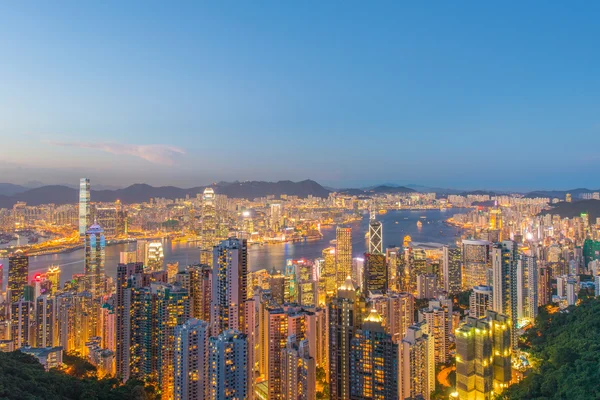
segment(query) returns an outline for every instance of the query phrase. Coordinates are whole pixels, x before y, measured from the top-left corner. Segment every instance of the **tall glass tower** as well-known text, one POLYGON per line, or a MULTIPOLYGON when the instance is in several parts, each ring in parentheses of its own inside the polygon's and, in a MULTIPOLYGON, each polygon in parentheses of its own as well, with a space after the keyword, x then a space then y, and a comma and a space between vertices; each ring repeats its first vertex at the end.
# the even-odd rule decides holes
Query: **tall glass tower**
POLYGON ((103 295, 105 289, 104 285, 105 281, 104 267, 105 261, 105 247, 106 245, 103 230, 99 225, 94 224, 87 231, 85 237, 85 267, 86 289, 91 293, 94 298, 103 295))
POLYGON ((81 178, 79 188, 79 231, 80 237, 85 236, 87 229, 90 224, 90 180, 87 178, 81 178))

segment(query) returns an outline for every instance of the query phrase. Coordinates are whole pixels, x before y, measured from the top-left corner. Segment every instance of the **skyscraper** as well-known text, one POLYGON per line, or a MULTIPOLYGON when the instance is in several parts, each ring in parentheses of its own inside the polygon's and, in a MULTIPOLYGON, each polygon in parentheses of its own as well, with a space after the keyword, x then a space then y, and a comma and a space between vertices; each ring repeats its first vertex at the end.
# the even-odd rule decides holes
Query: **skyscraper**
POLYGON ((552 271, 551 267, 548 266, 539 268, 538 291, 538 306, 542 306, 550 303, 552 296, 552 271))
POLYGON ((538 314, 538 276, 537 257, 521 254, 519 257, 517 267, 517 313, 518 319, 525 319, 533 322, 533 321, 538 314))
POLYGON ((16 350, 24 346, 29 346, 32 344, 34 325, 33 326, 34 318, 34 304, 30 301, 20 300, 11 304, 10 312, 11 322, 11 336, 16 350))
POLYGON ((338 226, 336 230, 336 247, 335 251, 336 263, 336 288, 342 286, 348 276, 351 276, 352 258, 352 228, 347 227, 347 228, 338 226))
POLYGON ((216 400, 223 400, 244 399, 249 398, 247 376, 246 374, 247 370, 248 349, 246 336, 238 331, 234 330, 226 330, 217 336, 209 338, 209 381, 210 387, 209 398, 216 400))
POLYGON ((50 266, 46 274, 47 279, 51 284, 50 293, 53 295, 59 290, 60 286, 60 273, 61 271, 59 266, 55 265, 51 266, 50 266))
POLYGON ((148 244, 147 251, 147 272, 160 271, 164 269, 164 254, 163 247, 161 242, 152 242, 148 244))
POLYGON ((216 245, 217 235, 217 222, 215 198, 215 194, 212 188, 209 187, 204 190, 202 200, 201 244, 200 263, 205 264, 212 265, 213 260, 212 251, 213 246, 216 245))
POLYGON ((462 291, 462 257, 460 248, 451 248, 447 246, 443 246, 443 252, 442 265, 444 289, 447 293, 453 294, 462 291))
POLYGON ((469 301, 470 308, 469 309, 469 316, 476 318, 481 318, 487 316, 487 311, 492 309, 493 299, 493 288, 490 286, 480 285, 482 286, 475 286, 470 296, 469 301))
POLYGON ((356 331, 361 325, 365 314, 365 304, 352 280, 349 277, 338 290, 338 295, 328 305, 329 335, 330 391, 331 400, 346 400, 350 399, 350 342, 356 331))
POLYGON ((385 260, 385 255, 381 253, 372 253, 374 254, 364 253, 364 269, 362 290, 367 296, 371 293, 386 293, 388 288, 387 274, 388 270, 385 260))
POLYGON ((398 385, 393 384, 398 378, 398 344, 392 340, 392 336, 385 332, 382 324, 383 320, 376 310, 372 310, 362 325, 362 329, 358 329, 351 340, 350 363, 350 399, 370 399, 393 400, 398 399, 398 385))
MULTIPOLYGON (((511 327, 516 327, 518 318, 518 299, 517 284, 518 250, 517 243, 513 241, 504 241, 499 244, 493 245, 492 250, 493 297, 492 307, 495 312, 507 316, 510 321, 511 327)), ((515 349, 517 346, 517 329, 511 329, 512 335, 512 344, 515 349)))
POLYGON ((458 328, 455 333, 456 339, 456 386, 460 399, 474 400, 492 398, 492 393, 499 393, 511 382, 511 326, 508 318, 493 311, 488 311, 487 317, 480 319, 468 316, 467 322, 458 328))
POLYGON ((90 180, 87 178, 81 178, 79 188, 79 233, 82 238, 86 233, 91 221, 90 220, 91 215, 90 206, 90 180))
POLYGON ((368 253, 373 254, 383 254, 382 228, 382 223, 374 219, 374 213, 373 216, 369 223, 369 230, 368 253))
POLYGON ((198 265, 187 266, 186 270, 189 275, 189 293, 191 301, 191 311, 193 318, 208 322, 210 320, 211 300, 210 302, 212 288, 211 287, 211 276, 212 272, 210 266, 198 264, 198 265))
POLYGON ((386 332, 391 335, 395 343, 399 343, 404 336, 409 326, 413 325, 414 321, 414 298, 412 294, 403 292, 403 293, 388 292, 386 295, 381 295, 373 296, 368 299, 370 306, 378 312, 383 318, 383 324, 386 332))
POLYGON ((35 310, 36 314, 36 334, 35 347, 54 347, 54 299, 45 295, 37 297, 35 310))
POLYGON ((431 392, 435 389, 435 371, 434 338, 426 334, 427 328, 424 322, 410 326, 407 330, 406 335, 400 344, 399 355, 398 391, 400 399, 413 399, 419 396, 426 400, 429 400, 431 392))
POLYGON ((447 361, 449 355, 450 337, 451 329, 449 329, 449 321, 451 321, 451 301, 446 302, 450 304, 450 308, 446 307, 442 307, 441 301, 430 301, 428 308, 420 310, 420 321, 427 322, 423 327, 424 331, 428 336, 434 340, 434 355, 436 363, 443 364, 447 361))
POLYGON ((87 231, 85 234, 85 267, 84 271, 86 280, 86 289, 95 297, 103 295, 105 290, 105 276, 104 272, 105 256, 105 249, 106 243, 102 228, 98 224, 93 224, 87 231))
POLYGON ((463 282, 463 290, 468 290, 477 285, 485 285, 487 282, 487 273, 490 266, 490 244, 488 241, 476 240, 462 240, 463 272, 462 276, 463 282))
POLYGON ((13 303, 19 301, 24 295, 25 287, 28 283, 28 276, 29 258, 24 254, 22 250, 17 250, 13 256, 9 257, 8 284, 8 288, 10 291, 10 302, 13 303))
POLYGON ((315 359, 310 355, 309 348, 309 340, 298 341, 295 335, 289 335, 286 346, 282 351, 282 399, 289 400, 308 400, 315 399, 316 375, 316 370, 315 359))
POLYGON ((214 247, 213 254, 211 324, 213 331, 213 335, 217 335, 221 332, 232 329, 243 330, 244 305, 247 293, 247 241, 243 239, 230 238, 223 241, 218 245, 214 247))
POLYGON ((134 285, 131 281, 135 275, 141 275, 143 272, 143 262, 136 263, 120 264, 117 267, 116 294, 116 366, 116 371, 117 377, 125 381, 129 379, 130 375, 130 364, 131 360, 130 353, 131 344, 132 314, 132 299, 130 287, 134 285))
POLYGON ((210 332, 209 325, 207 322, 195 319, 190 319, 183 324, 175 327, 174 372, 174 400, 201 400, 209 398, 209 382, 208 377, 209 353, 208 348, 210 332))

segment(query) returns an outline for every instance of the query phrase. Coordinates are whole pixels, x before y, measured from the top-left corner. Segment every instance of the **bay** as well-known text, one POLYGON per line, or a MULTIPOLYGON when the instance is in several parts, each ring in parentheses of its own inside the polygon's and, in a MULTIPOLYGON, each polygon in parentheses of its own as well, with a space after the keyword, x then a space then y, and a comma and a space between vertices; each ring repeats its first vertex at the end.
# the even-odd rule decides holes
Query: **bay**
MULTIPOLYGON (((444 223, 445 220, 458 213, 466 213, 469 209, 450 209, 448 210, 394 210, 382 215, 377 215, 377 220, 381 221, 383 226, 383 240, 384 248, 392 246, 402 246, 404 235, 410 235, 413 242, 424 243, 454 244, 460 233, 458 229, 444 223), (422 221, 422 228, 417 228, 417 221, 422 221)), ((324 248, 331 246, 330 242, 335 239, 335 226, 326 226, 321 229, 323 236, 322 240, 302 242, 249 246, 249 270, 254 271, 261 269, 282 269, 287 258, 301 258, 314 259, 320 257, 324 248)), ((50 265, 59 265, 61 269, 61 284, 70 279, 73 274, 80 274, 84 272, 84 250, 80 249, 72 252, 30 257, 29 266, 30 280, 37 274, 45 273, 50 265)), ((163 240, 165 263, 179 262, 180 270, 189 265, 199 262, 200 251, 195 243, 175 243, 169 240, 163 240)), ((109 276, 115 277, 120 251, 135 251, 136 243, 110 245, 106 249, 105 273, 109 276)), ((366 250, 365 234, 368 228, 369 219, 366 215, 362 220, 349 224, 353 231, 353 257, 361 256, 366 250)), ((8 268, 8 259, 0 259, 0 264, 4 264, 4 276, 3 282, 7 282, 8 268)))

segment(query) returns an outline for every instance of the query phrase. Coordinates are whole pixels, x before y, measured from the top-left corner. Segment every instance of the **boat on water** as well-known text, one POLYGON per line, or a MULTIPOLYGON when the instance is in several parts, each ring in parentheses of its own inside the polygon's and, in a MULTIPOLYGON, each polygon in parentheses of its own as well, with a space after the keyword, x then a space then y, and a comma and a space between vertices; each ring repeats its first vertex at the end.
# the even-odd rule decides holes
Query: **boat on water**
POLYGON ((384 209, 381 209, 377 212, 380 214, 386 214, 387 212, 388 211, 384 209))
POLYGON ((422 228, 422 224, 423 225, 421 221, 417 221, 417 222, 416 224, 418 228, 422 228))
POLYGON ((424 216, 419 217, 422 219, 426 219, 428 217, 424 216))
POLYGON ((398 221, 395 221, 395 224, 398 224, 398 221))

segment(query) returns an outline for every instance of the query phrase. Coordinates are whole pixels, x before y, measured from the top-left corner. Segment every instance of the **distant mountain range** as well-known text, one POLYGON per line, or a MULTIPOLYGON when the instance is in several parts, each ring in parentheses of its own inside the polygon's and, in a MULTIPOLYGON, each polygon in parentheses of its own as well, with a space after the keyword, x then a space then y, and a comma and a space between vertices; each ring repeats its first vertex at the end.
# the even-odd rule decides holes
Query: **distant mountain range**
MULTIPOLYGON (((312 180, 306 180, 297 182, 287 181, 274 182, 256 181, 234 182, 222 182, 212 185, 216 193, 224 194, 232 198, 241 198, 252 199, 269 195, 279 196, 283 194, 305 198, 310 195, 323 198, 334 192, 367 197, 374 194, 390 194, 422 192, 434 192, 442 196, 450 194, 486 194, 491 196, 507 192, 474 190, 470 191, 447 189, 414 185, 401 186, 393 183, 357 189, 350 188, 346 189, 327 188, 312 180)), ((57 204, 72 204, 78 202, 78 188, 70 185, 53 185, 39 186, 40 182, 29 182, 26 186, 7 183, 0 183, 0 208, 9 208, 19 201, 25 202, 29 205, 36 205, 52 203, 57 204)), ((145 184, 135 184, 125 188, 115 189, 109 186, 92 185, 91 199, 95 202, 113 202, 118 199, 125 203, 138 203, 147 201, 151 198, 160 197, 172 199, 193 196, 203 192, 207 186, 200 186, 187 189, 170 186, 155 187, 145 184)), ((581 203, 578 199, 582 193, 599 192, 600 189, 594 190, 579 188, 565 191, 535 191, 524 194, 528 197, 544 197, 564 199, 567 193, 572 193, 574 204, 581 203)))
MULTIPOLYGON (((224 194, 230 197, 252 199, 269 195, 279 196, 283 194, 305 198, 310 195, 323 198, 327 197, 330 192, 315 181, 309 180, 298 182, 287 181, 271 182, 254 181, 242 182, 233 182, 229 183, 221 182, 212 186, 217 194, 224 194)), ((207 186, 196 187, 187 189, 179 188, 171 186, 155 187, 145 184, 135 184, 125 188, 114 190, 91 190, 91 198, 92 202, 112 202, 119 200, 125 203, 138 203, 147 201, 151 198, 159 197, 172 199, 193 196, 203 192, 207 186)), ((29 205, 38 205, 51 203, 58 204, 72 204, 78 202, 78 189, 62 185, 51 185, 30 189, 23 190, 18 187, 0 184, 7 189, 0 197, 0 208, 9 208, 19 201, 25 202, 29 205)))

